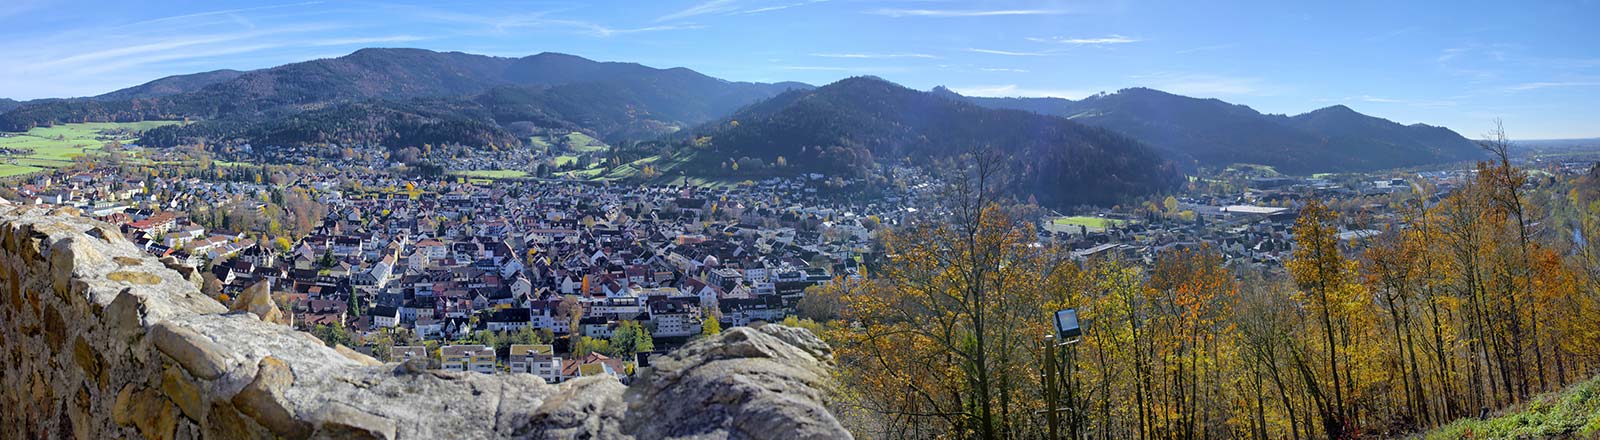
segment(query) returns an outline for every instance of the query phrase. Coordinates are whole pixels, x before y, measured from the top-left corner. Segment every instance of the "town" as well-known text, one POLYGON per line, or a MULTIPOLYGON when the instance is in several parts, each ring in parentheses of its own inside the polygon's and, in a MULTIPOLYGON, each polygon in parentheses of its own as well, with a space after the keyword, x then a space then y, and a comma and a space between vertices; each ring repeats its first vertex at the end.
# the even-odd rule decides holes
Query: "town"
POLYGON ((289 172, 262 179, 242 166, 161 177, 135 178, 129 168, 105 166, 27 176, 7 202, 78 207, 83 215, 119 226, 127 239, 168 264, 198 275, 206 293, 227 304, 267 306, 255 311, 385 361, 429 358, 437 369, 461 371, 534 373, 553 383, 580 376, 603 374, 625 377, 649 356, 726 327, 791 320, 807 288, 841 277, 858 277, 875 255, 873 236, 882 228, 915 214, 915 192, 867 203, 837 202, 817 195, 819 176, 804 176, 723 187, 629 186, 539 180, 411 179, 366 172, 289 172))
MULTIPOLYGON (((375 170, 369 164, 350 159, 334 172, 233 164, 168 172, 113 166, 67 168, 24 178, 6 203, 72 206, 88 216, 119 226, 127 239, 176 268, 197 274, 206 293, 235 308, 272 316, 329 342, 388 362, 427 358, 433 368, 456 371, 533 373, 552 383, 601 373, 625 379, 656 354, 722 328, 804 319, 797 311, 808 289, 841 278, 859 278, 883 256, 877 237, 885 229, 938 213, 935 178, 912 173, 906 190, 863 201, 826 195, 824 175, 804 175, 722 186, 634 185, 535 179, 418 179, 375 170)), ((1289 253, 1296 208, 1305 196, 1334 201, 1366 215, 1339 236, 1345 242, 1376 235, 1382 224, 1400 221, 1394 208, 1420 184, 1441 195, 1474 174, 1466 169, 1310 178, 1267 176, 1248 170, 1230 170, 1208 185, 1131 208, 1089 208, 1075 216, 1038 215, 1039 240, 1067 245, 1075 259, 1111 256, 1148 262, 1168 249, 1212 245, 1236 265, 1278 267, 1289 253)), ((1587 171, 1588 162, 1544 163, 1545 168, 1570 176, 1587 171)))

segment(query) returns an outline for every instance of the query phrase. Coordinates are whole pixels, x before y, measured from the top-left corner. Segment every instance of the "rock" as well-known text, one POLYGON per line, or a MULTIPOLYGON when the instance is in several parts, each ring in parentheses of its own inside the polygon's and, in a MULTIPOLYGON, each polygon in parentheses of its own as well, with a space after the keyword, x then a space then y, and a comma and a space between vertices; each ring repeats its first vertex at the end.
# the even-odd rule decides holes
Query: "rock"
POLYGON ((230 402, 212 402, 207 417, 201 426, 202 437, 209 439, 246 439, 269 438, 274 435, 265 428, 239 411, 230 402))
POLYGON ((92 409, 92 404, 90 394, 86 387, 80 386, 75 401, 69 405, 69 416, 72 427, 73 437, 77 439, 84 440, 93 438, 94 423, 89 414, 92 409))
POLYGON ((763 333, 771 335, 796 348, 803 350, 817 359, 825 361, 832 361, 832 349, 820 338, 805 329, 780 325, 763 325, 755 328, 763 333))
POLYGON ((625 406, 621 398, 625 388, 619 381, 609 376, 592 376, 574 379, 560 384, 558 393, 547 398, 538 408, 526 427, 518 427, 518 432, 524 431, 536 438, 618 438, 623 436, 620 422, 624 416, 625 406))
POLYGON ((779 326, 734 329, 659 358, 654 376, 635 378, 630 389, 611 377, 585 377, 555 387, 529 374, 478 374, 430 370, 425 358, 388 366, 345 347, 329 347, 306 333, 249 316, 281 318, 266 284, 241 297, 239 314, 199 291, 190 268, 181 277, 120 237, 115 227, 79 217, 53 216, 39 207, 0 207, 0 427, 0 438, 181 438, 185 439, 322 438, 848 438, 822 406, 831 350, 808 332, 779 326))
POLYGON ((184 367, 190 374, 203 379, 216 379, 226 371, 226 361, 223 354, 224 349, 193 330, 167 322, 163 322, 155 325, 151 330, 151 336, 156 347, 184 367))
POLYGON ((278 358, 269 356, 260 361, 256 378, 233 397, 232 403, 240 412, 248 416, 278 435, 291 438, 304 438, 311 433, 311 425, 307 422, 296 418, 293 410, 288 407, 284 394, 285 390, 294 383, 293 373, 285 362, 278 358))
POLYGON ((49 347, 53 350, 60 351, 67 335, 67 324, 59 312, 53 307, 44 307, 42 316, 44 325, 44 338, 49 347))
POLYGON ((113 281, 121 282, 139 285, 153 285, 160 284, 162 280, 160 276, 146 272, 138 271, 117 271, 106 274, 106 278, 113 281))
POLYGON ((850 438, 850 434, 825 408, 826 364, 812 353, 827 354, 826 346, 805 330, 769 325, 778 328, 759 330, 746 327, 735 328, 713 337, 693 342, 656 362, 654 375, 636 381, 625 394, 628 407, 623 427, 626 433, 639 438, 671 438, 676 437, 822 439, 850 438))
POLYGON ((383 365, 383 362, 379 361, 372 357, 354 350, 342 344, 337 344, 334 348, 336 352, 350 359, 367 366, 376 366, 383 365))
POLYGON ((164 371, 162 377, 161 389, 166 396, 177 405, 184 415, 196 421, 204 421, 209 404, 202 395, 201 387, 188 379, 182 371, 172 366, 168 366, 164 371))
POLYGON ((174 438, 174 434, 177 423, 178 411, 169 400, 154 390, 144 390, 134 395, 129 414, 132 423, 146 439, 163 440, 174 438))
POLYGON ((271 280, 263 280, 242 291, 230 307, 230 312, 247 312, 256 314, 262 321, 285 325, 289 325, 288 318, 277 306, 271 295, 271 280))
POLYGON ((108 378, 106 373, 102 368, 102 363, 101 358, 87 342, 81 334, 75 340, 73 353, 75 362, 83 372, 87 378, 93 380, 101 387, 107 386, 108 378))
POLYGON ((122 388, 118 394, 112 408, 113 421, 118 424, 126 426, 132 424, 132 414, 133 396, 139 391, 137 385, 129 384, 122 388))
POLYGON ((391 440, 395 437, 397 428, 394 421, 365 412, 345 404, 334 402, 329 402, 319 409, 315 417, 318 421, 318 426, 312 438, 325 439, 391 440))
POLYGON ((176 272, 183 278, 198 287, 203 287, 203 278, 198 269, 190 266, 169 255, 163 257, 158 260, 162 265, 176 272))

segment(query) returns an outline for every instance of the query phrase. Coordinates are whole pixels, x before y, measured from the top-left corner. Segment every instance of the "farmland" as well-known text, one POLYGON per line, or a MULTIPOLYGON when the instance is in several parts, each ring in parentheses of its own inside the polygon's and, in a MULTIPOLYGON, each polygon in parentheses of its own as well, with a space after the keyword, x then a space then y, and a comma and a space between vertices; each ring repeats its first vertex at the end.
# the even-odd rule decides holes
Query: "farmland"
POLYGON ((1084 227, 1091 232, 1100 232, 1114 226, 1121 226, 1127 223, 1126 221, 1101 217, 1087 216, 1067 216, 1063 217, 1057 217, 1051 220, 1047 227, 1054 231, 1077 232, 1080 226, 1084 227))
POLYGON ((177 121, 145 121, 129 123, 88 123, 66 124, 49 127, 36 127, 24 133, 6 133, 0 137, 0 148, 25 152, 20 154, 0 154, 0 177, 26 174, 50 168, 58 168, 70 165, 75 157, 103 151, 105 144, 114 140, 127 144, 134 144, 139 139, 132 134, 160 126, 173 124, 177 121), (121 134, 110 133, 126 130, 121 134))

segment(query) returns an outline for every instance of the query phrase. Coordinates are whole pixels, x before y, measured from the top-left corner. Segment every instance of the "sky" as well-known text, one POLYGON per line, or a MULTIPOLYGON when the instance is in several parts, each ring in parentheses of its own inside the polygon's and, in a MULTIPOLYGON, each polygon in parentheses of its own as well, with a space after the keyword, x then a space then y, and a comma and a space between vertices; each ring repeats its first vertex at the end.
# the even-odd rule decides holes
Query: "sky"
POLYGON ((347 54, 363 47, 412 47, 510 57, 557 51, 604 61, 636 62, 656 67, 686 67, 720 78, 742 81, 799 81, 820 85, 851 76, 874 75, 923 91, 939 85, 973 96, 1051 96, 1075 99, 1136 86, 1247 105, 1266 113, 1296 114, 1337 104, 1398 122, 1442 125, 1477 139, 1500 117, 1512 137, 1522 139, 1600 137, 1600 1, 1200 1, 768 0, 530 1, 130 1, 0 0, 0 97, 23 99, 96 95, 165 76, 226 68, 245 70, 347 54))

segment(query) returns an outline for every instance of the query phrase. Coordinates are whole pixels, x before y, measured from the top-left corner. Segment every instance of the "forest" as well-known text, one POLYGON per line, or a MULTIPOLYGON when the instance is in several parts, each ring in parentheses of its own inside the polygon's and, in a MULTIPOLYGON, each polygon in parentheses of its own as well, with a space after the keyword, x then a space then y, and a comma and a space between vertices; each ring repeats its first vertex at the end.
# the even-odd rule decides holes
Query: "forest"
MULTIPOLYGON (((1375 237, 1342 243, 1337 234, 1353 215, 1312 200, 1298 211, 1292 255, 1281 268, 1255 269, 1231 263, 1208 245, 1164 251, 1149 262, 1120 259, 1072 260, 1064 249, 1038 244, 1030 221, 993 188, 1004 168, 980 159, 952 184, 941 219, 896 231, 884 242, 891 261, 871 276, 812 289, 800 309, 837 350, 839 399, 835 411, 858 436, 869 438, 1048 438, 1049 409, 1055 409, 1061 437, 1105 439, 1193 438, 1362 438, 1403 436, 1529 403, 1532 396, 1587 380, 1600 366, 1600 256, 1583 239, 1600 231, 1600 168, 1570 182, 1535 178, 1510 163, 1503 138, 1491 147, 1496 159, 1478 163, 1476 177, 1447 194, 1415 193, 1396 203, 1404 218, 1375 237), (1050 315, 1063 308, 1077 308, 1083 333, 1077 343, 1047 351, 1043 336, 1052 333, 1050 315), (1056 374, 1042 374, 1046 356, 1055 356, 1056 374), (1060 390, 1055 401, 1045 402, 1046 389, 1060 390)), ((1596 435, 1600 423, 1553 421, 1534 435, 1596 435)))

